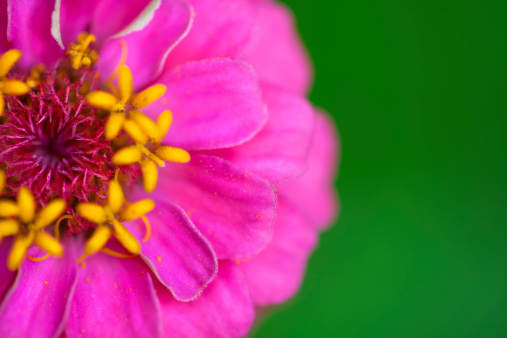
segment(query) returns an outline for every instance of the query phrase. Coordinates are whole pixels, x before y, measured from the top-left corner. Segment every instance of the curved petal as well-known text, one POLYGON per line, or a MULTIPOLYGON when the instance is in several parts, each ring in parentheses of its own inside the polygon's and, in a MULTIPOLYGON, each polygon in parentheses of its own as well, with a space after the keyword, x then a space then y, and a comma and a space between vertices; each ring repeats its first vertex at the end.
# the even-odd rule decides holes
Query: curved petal
POLYGON ((264 125, 267 118, 256 76, 252 68, 247 63, 225 59, 215 59, 189 63, 163 75, 157 82, 167 85, 167 93, 159 100, 145 109, 155 119, 162 111, 167 109, 173 111, 174 121, 164 142, 187 150, 220 148, 238 145, 253 137, 264 125))
MULTIPOLYGON (((77 281, 77 247, 74 242, 68 241, 65 247, 66 251, 65 255, 60 258, 51 257, 41 262, 31 261, 27 259, 23 262, 18 273, 16 284, 7 294, 0 310, 0 337, 54 337, 59 335, 63 330, 77 281)), ((33 246, 27 254, 36 257, 42 256, 46 253, 33 246)))
POLYGON ((254 309, 244 277, 234 263, 221 261, 219 268, 220 272, 215 279, 203 292, 196 301, 185 303, 177 302, 167 290, 161 286, 157 287, 157 294, 161 304, 163 336, 168 337, 241 337, 246 336, 254 318, 254 309))
POLYGON ((23 57, 18 61, 17 65, 24 68, 29 68, 41 62, 48 67, 52 67, 63 52, 61 48, 51 34, 51 16, 55 5, 55 1, 22 0, 20 1, 10 1, 8 8, 8 19, 7 38, 11 43, 10 48, 15 48, 23 51, 23 57))
POLYGON ((171 164, 160 170, 160 178, 159 185, 155 192, 161 198, 173 201, 182 207, 200 231, 210 242, 218 258, 235 260, 249 258, 261 251, 266 245, 270 239, 276 201, 276 197, 271 184, 255 175, 246 172, 217 157, 201 155, 195 155, 188 164, 171 164))
MULTIPOLYGON (((170 203, 157 201, 154 211, 147 215, 151 225, 151 236, 146 242, 142 242, 142 248, 141 255, 148 265, 152 268, 154 273, 165 286, 169 288, 178 300, 187 301, 195 298, 216 275, 218 264, 213 250, 208 242, 192 223, 182 209, 170 203)), ((144 225, 140 221, 124 223, 132 234, 141 240, 145 235, 144 225)))
POLYGON ((264 100, 267 104, 269 116, 267 124, 252 140, 236 147, 214 150, 210 153, 228 160, 239 166, 255 173, 272 182, 278 182, 293 178, 302 174, 306 168, 306 163, 313 129, 314 117, 313 109, 308 101, 301 97, 265 84, 262 88, 264 100))
POLYGON ((115 258, 101 253, 97 253, 87 258, 79 269, 79 276, 75 294, 73 298, 65 332, 68 337, 155 337, 160 336, 160 310, 149 271, 139 258, 125 259, 115 258))
POLYGON ((277 208, 277 217, 274 224, 272 241, 268 247, 257 256, 245 262, 241 262, 239 266, 244 273, 247 280, 254 304, 262 306, 276 304, 286 301, 296 293, 301 284, 309 254, 313 251, 317 242, 317 231, 303 214, 293 205, 280 196, 277 208))
POLYGON ((293 18, 290 10, 283 5, 272 1, 257 1, 258 21, 260 23, 255 40, 242 58, 253 66, 257 73, 261 82, 271 83, 299 94, 304 94, 308 91, 311 84, 312 73, 310 61, 297 33, 293 18))
POLYGON ((192 23, 192 17, 193 13, 191 8, 185 0, 161 0, 160 6, 155 10, 151 19, 147 25, 141 29, 138 29, 137 25, 130 26, 110 40, 105 43, 101 51, 98 66, 100 73, 107 77, 112 74, 117 66, 122 54, 122 42, 126 45, 128 51, 127 55, 126 63, 132 71, 135 88, 141 88, 154 79, 159 75, 162 69, 166 58, 171 49, 186 35, 192 23))
POLYGON ((195 13, 195 18, 191 29, 189 33, 181 43, 170 53, 166 66, 168 70, 187 62, 219 57, 225 57, 236 58, 248 45, 255 27, 256 21, 256 14, 252 5, 249 0, 192 0, 191 3, 195 13))
POLYGON ((12 271, 7 268, 7 261, 13 242, 12 238, 3 238, 0 244, 0 300, 3 300, 6 294, 14 281, 13 279, 17 273, 12 271))
MULTIPOLYGON (((93 14, 100 3, 104 4, 104 1, 98 0, 61 0, 60 9, 60 15, 59 19, 61 36, 64 47, 68 48, 71 42, 75 41, 79 33, 90 30, 93 14)), ((105 25, 103 23, 103 27, 106 26, 111 27, 109 24, 105 25)))
POLYGON ((340 147, 339 146, 338 134, 331 119, 324 114, 320 113, 316 117, 315 136, 309 153, 308 162, 308 170, 300 177, 294 180, 283 183, 278 187, 279 193, 297 205, 300 209, 304 211, 311 221, 319 228, 323 228, 330 225, 337 215, 338 209, 338 201, 334 185, 334 180, 336 172, 336 167, 339 156, 340 147))

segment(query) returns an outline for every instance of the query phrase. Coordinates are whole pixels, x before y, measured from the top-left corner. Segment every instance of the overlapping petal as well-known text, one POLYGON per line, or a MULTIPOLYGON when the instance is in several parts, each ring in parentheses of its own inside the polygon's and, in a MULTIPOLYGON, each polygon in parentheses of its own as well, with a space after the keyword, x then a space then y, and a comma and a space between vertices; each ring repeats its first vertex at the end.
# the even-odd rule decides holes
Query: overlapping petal
POLYGON ((0 300, 3 300, 4 297, 14 281, 14 278, 17 272, 13 272, 8 269, 6 264, 2 264, 1 262, 6 262, 13 242, 11 238, 4 238, 0 244, 0 300))
POLYGON ((249 258, 261 251, 267 244, 270 239, 276 201, 275 193, 270 183, 217 157, 196 154, 188 164, 172 164, 161 170, 159 186, 155 192, 161 198, 173 201, 182 207, 197 227, 210 242, 219 259, 229 259, 233 260, 249 258))
POLYGON ((186 303, 178 303, 165 288, 161 286, 157 287, 157 294, 160 298, 162 318, 163 336, 168 337, 242 337, 247 333, 253 321, 254 309, 244 277, 234 263, 222 261, 219 268, 219 273, 215 280, 204 290, 197 300, 186 303))
MULTIPOLYGON (((151 225, 151 236, 146 242, 142 242, 142 256, 162 283, 171 290, 174 296, 179 300, 187 301, 195 298, 216 275, 218 264, 214 253, 209 243, 196 228, 182 209, 175 205, 158 200, 155 210, 148 215, 151 225)), ((141 241, 145 235, 144 225, 140 221, 126 223, 127 228, 141 241)))
POLYGON ((70 312, 65 331, 67 337, 155 337, 160 336, 160 311, 149 270, 139 258, 121 259, 102 254, 98 253, 87 258, 85 262, 79 269, 79 275, 75 293, 70 308, 70 312))

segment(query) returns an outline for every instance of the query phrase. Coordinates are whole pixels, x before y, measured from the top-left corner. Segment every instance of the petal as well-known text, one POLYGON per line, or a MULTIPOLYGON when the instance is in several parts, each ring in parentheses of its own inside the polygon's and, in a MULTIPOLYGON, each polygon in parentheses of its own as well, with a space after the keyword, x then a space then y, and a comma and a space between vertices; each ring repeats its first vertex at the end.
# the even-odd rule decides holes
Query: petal
POLYGON ((194 20, 192 27, 189 33, 177 47, 170 53, 166 67, 170 69, 190 61, 196 61, 210 58, 221 57, 226 57, 235 58, 245 49, 249 42, 255 27, 256 15, 252 4, 247 0, 224 0, 220 1, 212 0, 191 0, 192 6, 196 14, 194 20))
MULTIPOLYGON (((60 17, 59 17, 61 37, 65 48, 69 47, 71 42, 74 42, 79 34, 84 31, 88 31, 91 23, 93 14, 99 4, 106 2, 102 0, 61 0, 60 9, 60 17)), ((112 26, 108 25, 106 26, 110 27, 112 26)))
MULTIPOLYGON (((218 264, 214 253, 209 243, 196 228, 181 208, 169 203, 157 201, 155 210, 147 216, 151 224, 151 237, 146 241, 141 243, 142 247, 141 255, 152 269, 162 284, 169 288, 176 299, 186 301, 195 298, 210 281, 215 277, 218 264)), ((145 238, 145 230, 142 222, 126 222, 125 225, 131 233, 139 239, 145 238)))
POLYGON ((66 335, 70 337, 86 336, 91 337, 155 337, 160 336, 160 311, 149 270, 139 258, 125 259, 115 258, 102 253, 98 253, 87 258, 79 269, 79 276, 75 294, 72 301, 70 312, 66 327, 66 335))
POLYGON ((147 25, 141 29, 135 25, 127 27, 125 31, 121 32, 112 39, 105 43, 100 54, 98 65, 100 73, 108 77, 116 68, 120 59, 122 48, 121 43, 124 42, 128 50, 126 63, 130 68, 132 72, 134 81, 134 87, 139 88, 143 87, 159 75, 169 51, 185 36, 190 28, 192 20, 192 9, 185 0, 162 0, 160 5, 152 14, 153 16, 147 25))
POLYGON ((51 34, 51 15, 54 9, 55 1, 24 0, 22 1, 9 1, 8 14, 9 19, 7 33, 7 39, 12 43, 10 48, 15 48, 23 51, 23 57, 16 63, 21 67, 26 69, 39 63, 43 63, 48 67, 52 67, 61 55, 63 51, 51 34))
POLYGON ((317 227, 322 228, 328 226, 335 219, 338 209, 338 202, 334 186, 334 180, 336 173, 336 167, 340 149, 339 144, 338 135, 333 123, 330 118, 321 113, 316 116, 315 134, 308 158, 308 170, 300 178, 284 183, 279 186, 279 193, 286 197, 304 211, 307 215, 317 227))
POLYGON ((254 68, 259 76, 260 81, 270 83, 299 94, 303 94, 307 92, 310 86, 312 74, 310 62, 307 54, 298 36, 291 12, 284 5, 270 1, 257 2, 258 18, 259 25, 256 40, 249 49, 246 54, 242 59, 250 63, 254 68))
POLYGON ((219 337, 242 337, 247 334, 254 318, 254 308, 243 276, 237 267, 232 263, 222 261, 219 266, 220 272, 215 279, 203 292, 196 301, 184 303, 176 301, 168 291, 161 286, 157 287, 157 294, 161 304, 163 337, 216 337, 219 333, 219 337))
POLYGON ((254 303, 259 306, 276 304, 286 301, 296 293, 302 281, 308 257, 315 247, 317 240, 317 231, 310 223, 303 213, 280 196, 277 208, 277 215, 274 226, 272 240, 267 248, 257 256, 245 262, 241 262, 239 266, 245 274, 254 303))
POLYGON ((278 182, 299 176, 304 172, 313 129, 314 112, 309 102, 303 98, 285 91, 266 85, 263 88, 263 96, 268 108, 269 118, 265 127, 251 140, 236 147, 212 151, 214 155, 224 158, 239 166, 255 173, 272 182, 278 182))
POLYGON ((169 164, 159 172, 159 187, 154 191, 161 198, 173 201, 182 207, 191 218, 197 227, 206 237, 210 242, 219 259, 229 259, 234 260, 248 258, 258 253, 266 246, 270 239, 276 201, 275 193, 270 183, 253 174, 248 173, 217 157, 201 155, 195 155, 188 164, 169 164))
POLYGON ((11 286, 14 281, 13 279, 16 274, 17 273, 12 271, 7 268, 7 261, 13 242, 12 238, 4 238, 0 244, 0 300, 3 300, 6 293, 11 286))
POLYGON ((165 143, 185 149, 212 149, 233 146, 244 142, 253 137, 265 124, 267 116, 262 100, 255 73, 251 67, 245 63, 226 59, 216 59, 190 63, 161 76, 159 81, 167 86, 167 92, 161 99, 145 109, 154 120, 162 111, 167 109, 172 111, 174 118, 169 132, 164 140, 165 143))
POLYGON ((8 12, 8 5, 7 0, 0 0, 0 53, 4 53, 5 51, 9 49, 7 45, 7 34, 8 12))
MULTIPOLYGON (((20 268, 15 285, 7 294, 0 309, 0 337, 54 337, 59 335, 63 330, 68 313, 70 302, 74 293, 77 280, 77 252, 75 243, 68 241, 66 247, 66 254, 60 258, 51 257, 43 261, 38 262, 25 259, 20 268)), ((27 253, 34 257, 42 257, 45 252, 33 246, 27 253)))

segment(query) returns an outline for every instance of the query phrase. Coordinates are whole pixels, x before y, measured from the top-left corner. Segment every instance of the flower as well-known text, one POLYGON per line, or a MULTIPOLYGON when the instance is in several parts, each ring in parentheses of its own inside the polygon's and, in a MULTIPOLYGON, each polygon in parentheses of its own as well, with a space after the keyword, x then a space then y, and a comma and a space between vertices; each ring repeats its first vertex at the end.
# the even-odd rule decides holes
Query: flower
POLYGON ((254 306, 280 303, 297 292, 307 258, 315 244, 318 230, 331 222, 336 208, 331 185, 336 141, 328 120, 315 111, 304 97, 311 80, 309 65, 286 9, 269 0, 142 0, 125 3, 110 1, 59 0, 55 1, 9 1, 4 43, 0 48, 0 91, 5 102, 0 125, 0 236, 0 260, 11 262, 0 266, 0 337, 8 336, 185 336, 244 336, 254 321, 254 306))

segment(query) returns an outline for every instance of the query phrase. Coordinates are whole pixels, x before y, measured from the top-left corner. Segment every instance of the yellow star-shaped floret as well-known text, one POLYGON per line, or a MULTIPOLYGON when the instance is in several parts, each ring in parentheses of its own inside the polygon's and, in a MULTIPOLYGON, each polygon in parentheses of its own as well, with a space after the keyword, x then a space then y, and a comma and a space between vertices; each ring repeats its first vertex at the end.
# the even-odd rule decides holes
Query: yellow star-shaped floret
POLYGON ((96 51, 89 48, 89 45, 96 40, 95 35, 84 32, 79 34, 78 38, 76 43, 71 43, 70 48, 66 53, 69 58, 71 62, 72 67, 77 70, 82 67, 90 68, 90 66, 98 61, 98 55, 96 51))
POLYGON ((0 220, 0 237, 17 235, 8 258, 7 266, 11 270, 17 270, 25 257, 29 247, 34 244, 52 255, 59 257, 63 254, 63 248, 57 240, 42 230, 54 222, 65 212, 66 206, 65 200, 61 199, 55 199, 51 201, 37 213, 35 201, 33 195, 27 187, 23 187, 18 191, 17 202, 5 200, 0 201, 0 217, 8 217, 9 219, 0 220))
POLYGON ((93 203, 82 203, 78 204, 76 209, 79 215, 91 222, 98 225, 94 232, 85 245, 85 252, 83 258, 93 254, 102 249, 113 235, 124 247, 128 251, 134 254, 138 254, 141 249, 140 245, 136 238, 129 232, 121 222, 126 221, 132 221, 143 216, 152 210, 155 206, 154 200, 146 199, 133 203, 126 203, 123 191, 119 182, 115 180, 110 183, 108 190, 108 200, 105 206, 93 203))
POLYGON ((5 102, 3 95, 9 95, 18 96, 26 94, 31 88, 25 83, 21 81, 12 79, 6 79, 5 77, 14 65, 22 56, 22 52, 13 48, 12 50, 9 50, 0 56, 0 115, 2 115, 4 110, 5 102))

